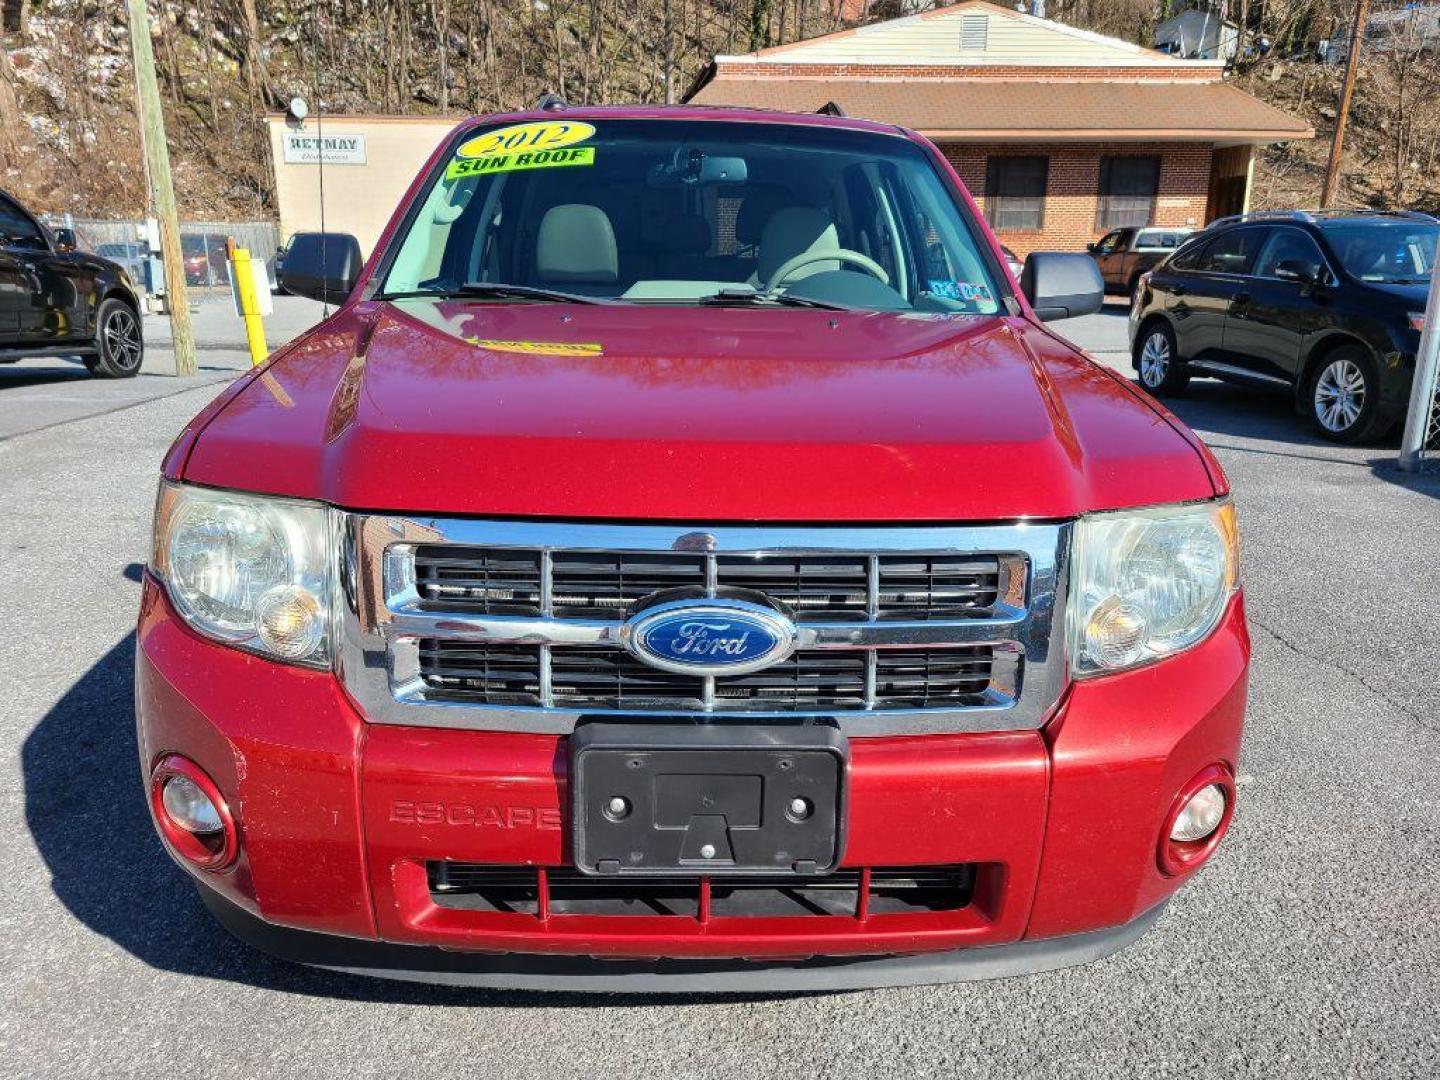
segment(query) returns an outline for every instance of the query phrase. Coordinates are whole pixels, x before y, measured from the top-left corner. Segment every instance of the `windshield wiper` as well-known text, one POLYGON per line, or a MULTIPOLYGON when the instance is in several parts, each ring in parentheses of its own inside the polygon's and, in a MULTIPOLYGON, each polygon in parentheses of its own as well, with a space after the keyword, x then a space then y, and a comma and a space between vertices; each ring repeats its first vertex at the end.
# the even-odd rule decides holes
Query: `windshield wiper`
POLYGON ((472 282, 464 285, 381 294, 376 299, 389 300, 413 298, 523 299, 538 302, 588 304, 602 304, 611 302, 603 298, 576 294, 544 288, 504 283, 472 282))
POLYGON ((722 289, 716 293, 700 297, 696 302, 706 306, 764 306, 771 305, 814 308, 843 311, 855 310, 844 305, 830 303, 785 293, 768 293, 742 289, 722 289))

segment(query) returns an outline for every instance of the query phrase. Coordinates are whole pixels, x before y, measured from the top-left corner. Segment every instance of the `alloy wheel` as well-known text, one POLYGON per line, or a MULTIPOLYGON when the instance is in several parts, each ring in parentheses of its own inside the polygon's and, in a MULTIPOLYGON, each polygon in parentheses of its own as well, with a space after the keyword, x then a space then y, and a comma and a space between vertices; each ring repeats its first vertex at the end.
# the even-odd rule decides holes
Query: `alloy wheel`
POLYGON ((118 368, 129 372, 137 367, 141 361, 142 349, 138 320, 127 308, 117 306, 109 315, 102 330, 102 340, 108 359, 118 368))
POLYGON ((1148 388, 1153 389, 1159 386, 1165 380, 1171 361, 1171 351, 1168 339, 1162 331, 1156 330, 1145 341, 1140 357, 1139 372, 1142 383, 1148 388))
POLYGON ((1327 431, 1338 433, 1345 432, 1358 421, 1365 406, 1366 388, 1364 375, 1357 363, 1350 359, 1342 358, 1331 362, 1321 373, 1315 384, 1314 407, 1317 420, 1327 431))

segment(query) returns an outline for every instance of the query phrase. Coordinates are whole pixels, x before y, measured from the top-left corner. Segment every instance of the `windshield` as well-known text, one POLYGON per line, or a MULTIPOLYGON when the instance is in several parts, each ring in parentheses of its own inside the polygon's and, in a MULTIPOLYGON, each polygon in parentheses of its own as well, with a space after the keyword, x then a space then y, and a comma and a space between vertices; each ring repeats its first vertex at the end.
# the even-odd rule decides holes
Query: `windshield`
POLYGON ((472 133, 458 143, 406 226, 382 287, 383 295, 456 293, 480 285, 507 285, 630 303, 807 302, 851 308, 992 314, 998 312, 998 291, 971 224, 922 148, 904 137, 823 127, 707 121, 597 119, 532 121, 472 133))
POLYGON ((1419 283, 1428 279, 1435 262, 1440 223, 1394 219, 1390 221, 1347 221, 1322 223, 1321 228, 1329 244, 1349 274, 1364 281, 1386 283, 1419 283))

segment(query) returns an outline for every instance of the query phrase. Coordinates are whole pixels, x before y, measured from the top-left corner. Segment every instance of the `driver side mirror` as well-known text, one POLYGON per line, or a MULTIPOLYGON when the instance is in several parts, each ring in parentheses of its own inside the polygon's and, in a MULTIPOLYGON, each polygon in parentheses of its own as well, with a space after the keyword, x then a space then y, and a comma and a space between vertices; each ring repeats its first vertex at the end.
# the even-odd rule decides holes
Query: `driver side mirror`
POLYGON ((1093 254, 1097 251, 1098 247, 1097 242, 1088 242, 1086 245, 1086 251, 1093 254))
POLYGON ((311 232, 294 234, 288 246, 278 275, 280 286, 285 292, 330 304, 341 304, 348 298, 358 281, 364 262, 358 241, 350 234, 311 232))
POLYGON ((78 247, 78 242, 76 234, 73 229, 66 227, 53 229, 54 244, 56 252, 65 253, 76 251, 78 247))
POLYGON ((1021 289, 1035 313, 1043 321, 1052 321, 1092 314, 1101 310, 1104 298, 1104 281, 1094 260, 1083 254, 1059 252, 1033 252, 1026 259, 1021 277, 1021 289))

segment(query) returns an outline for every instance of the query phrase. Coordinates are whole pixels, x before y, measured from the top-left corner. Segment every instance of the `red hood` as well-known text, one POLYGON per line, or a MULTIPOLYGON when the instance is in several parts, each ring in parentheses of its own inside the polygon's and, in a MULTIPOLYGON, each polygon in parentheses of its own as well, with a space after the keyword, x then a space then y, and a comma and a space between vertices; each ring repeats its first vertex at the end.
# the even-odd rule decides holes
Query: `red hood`
POLYGON ((1216 489, 1201 451, 1176 423, 1122 382, 1022 320, 789 309, 528 305, 406 301, 355 304, 291 345, 205 427, 186 463, 185 478, 199 483, 319 499, 349 508, 471 515, 700 521, 949 521, 1069 517, 1085 511, 1211 497, 1216 489))

